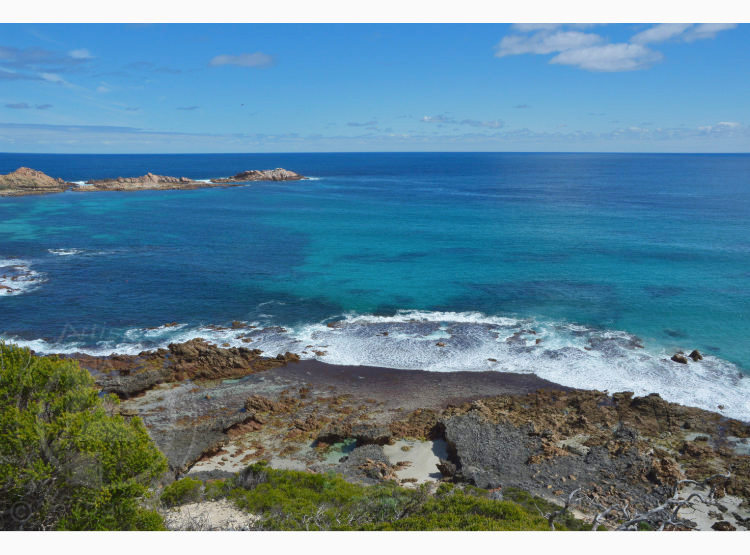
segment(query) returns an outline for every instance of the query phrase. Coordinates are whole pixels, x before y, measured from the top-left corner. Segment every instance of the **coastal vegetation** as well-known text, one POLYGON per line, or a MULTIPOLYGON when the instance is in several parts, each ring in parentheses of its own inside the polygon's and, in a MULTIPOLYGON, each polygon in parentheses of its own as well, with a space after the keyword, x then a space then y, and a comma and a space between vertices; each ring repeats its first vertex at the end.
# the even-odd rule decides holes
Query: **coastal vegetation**
POLYGON ((29 350, 0 342, 0 515, 0 528, 7 530, 143 530, 164 529, 159 513, 144 507, 154 481, 163 475, 167 467, 166 460, 151 440, 139 417, 126 419, 117 413, 117 399, 112 396, 101 396, 88 372, 80 368, 77 362, 48 357, 35 357, 29 350))
MULTIPOLYGON (((391 480, 370 486, 346 482, 340 474, 318 473, 274 469, 261 462, 250 466, 232 478, 206 482, 201 495, 204 500, 228 499, 243 510, 261 517, 256 528, 268 530, 422 530, 550 530, 548 520, 542 515, 561 508, 540 498, 515 490, 508 500, 476 487, 442 484, 435 490, 425 484, 412 488, 401 487, 391 480)), ((166 503, 173 506, 178 499, 183 503, 196 502, 196 480, 185 478, 165 489, 166 503)), ((582 530, 590 527, 566 513, 555 527, 564 530, 582 530)))
MULTIPOLYGON (((135 356, 61 358, 55 355, 40 357, 27 349, 0 343, 0 525, 1 529, 52 530, 256 529, 261 530, 513 530, 690 529, 697 526, 678 512, 696 502, 712 513, 701 529, 747 528, 748 456, 742 451, 749 433, 746 425, 705 411, 669 403, 656 396, 634 397, 632 393, 539 390, 525 395, 489 395, 488 384, 481 381, 484 397, 443 409, 414 398, 411 412, 390 390, 384 391, 401 415, 387 423, 373 420, 391 409, 376 387, 360 392, 326 376, 327 366, 316 365, 315 383, 294 354, 269 359, 247 349, 213 347, 198 340, 135 356), (215 520, 226 511, 240 517, 234 524, 215 520), (306 468, 304 472, 271 467, 271 459, 287 467, 306 468), (140 383, 156 367, 164 371, 140 383), (169 364, 155 364, 169 354, 169 364), (240 382, 226 377, 244 376, 240 382)), ((424 381, 423 374, 404 374, 424 381)))

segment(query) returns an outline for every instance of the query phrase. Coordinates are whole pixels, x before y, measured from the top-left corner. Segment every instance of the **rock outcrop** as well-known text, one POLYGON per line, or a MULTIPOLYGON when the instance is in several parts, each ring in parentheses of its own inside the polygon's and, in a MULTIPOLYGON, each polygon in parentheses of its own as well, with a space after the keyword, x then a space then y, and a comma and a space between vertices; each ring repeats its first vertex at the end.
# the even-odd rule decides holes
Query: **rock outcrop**
POLYGON ((0 175, 0 196, 17 196, 56 193, 64 191, 74 186, 74 185, 59 178, 53 178, 42 172, 26 167, 21 167, 13 172, 4 175, 0 175))
POLYGON ((128 191, 148 189, 187 189, 205 187, 207 184, 203 182, 199 182, 186 177, 177 177, 158 175, 149 172, 145 175, 136 177, 120 177, 113 179, 100 179, 87 181, 85 185, 74 189, 78 192, 97 191, 128 191))
POLYGON ((148 173, 142 176, 132 177, 122 177, 90 180, 79 186, 49 176, 39 171, 25 167, 21 167, 12 173, 0 176, 0 196, 14 196, 55 193, 70 189, 75 192, 160 190, 208 188, 209 187, 241 185, 253 181, 284 181, 305 179, 305 177, 292 171, 281 168, 265 170, 247 170, 228 178, 215 179, 210 182, 196 180, 186 177, 175 177, 148 173))
POLYGON ((672 361, 682 364, 686 364, 688 363, 688 359, 687 358, 684 354, 680 353, 675 353, 671 358, 672 361))
POLYGON ((750 436, 750 425, 724 418, 718 414, 665 401, 657 394, 634 398, 630 391, 609 395, 598 391, 540 392, 524 396, 504 396, 482 399, 446 410, 441 421, 453 464, 452 479, 471 483, 483 488, 516 487, 543 495, 547 489, 569 491, 575 487, 583 487, 608 503, 627 500, 634 506, 659 501, 667 488, 683 478, 698 479, 732 468, 734 475, 726 487, 726 493, 750 499, 750 458, 734 451, 733 438, 750 436))
POLYGON ((123 398, 132 397, 161 383, 191 380, 205 381, 238 378, 254 373, 285 365, 299 360, 299 356, 293 353, 288 353, 271 358, 261 356, 262 352, 258 349, 236 348, 220 348, 199 338, 184 343, 171 344, 165 349, 143 352, 138 355, 116 355, 108 357, 96 357, 83 354, 73 355, 83 367, 91 371, 97 384, 105 393, 113 393, 123 398))
POLYGON ((305 179, 305 177, 295 172, 280 168, 265 170, 247 170, 228 178, 213 179, 212 183, 231 183, 257 181, 284 181, 305 179))

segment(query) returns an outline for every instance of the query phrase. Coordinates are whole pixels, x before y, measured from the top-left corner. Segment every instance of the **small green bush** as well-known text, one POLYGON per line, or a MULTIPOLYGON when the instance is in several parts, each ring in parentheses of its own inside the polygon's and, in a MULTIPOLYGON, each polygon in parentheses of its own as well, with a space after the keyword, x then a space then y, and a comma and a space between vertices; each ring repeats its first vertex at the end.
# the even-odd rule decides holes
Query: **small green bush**
POLYGON ((161 502, 168 507, 194 502, 198 502, 201 498, 202 481, 187 477, 174 482, 165 487, 161 495, 161 502))
POLYGON ((167 468, 166 460, 153 443, 139 418, 125 419, 112 410, 118 401, 113 397, 100 397, 88 372, 81 369, 76 361, 33 356, 30 351, 0 342, 0 529, 11 530, 119 530, 164 529, 158 514, 143 509, 143 500, 150 495, 150 486, 167 468))
POLYGON ((204 497, 209 500, 216 500, 227 497, 231 489, 231 484, 226 480, 220 479, 222 480, 211 480, 204 483, 204 497))

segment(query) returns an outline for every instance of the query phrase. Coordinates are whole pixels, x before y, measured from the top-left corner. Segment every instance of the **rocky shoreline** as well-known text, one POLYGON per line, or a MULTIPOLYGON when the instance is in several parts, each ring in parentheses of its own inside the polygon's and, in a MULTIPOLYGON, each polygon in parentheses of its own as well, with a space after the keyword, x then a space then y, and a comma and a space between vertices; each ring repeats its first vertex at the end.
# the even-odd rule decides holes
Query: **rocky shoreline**
POLYGON ((90 180, 81 185, 50 177, 42 172, 21 166, 13 172, 0 176, 0 196, 20 196, 58 193, 70 190, 76 192, 109 191, 169 190, 178 189, 193 189, 222 186, 236 186, 258 181, 290 181, 307 179, 303 175, 281 168, 262 170, 246 170, 228 178, 219 178, 208 181, 200 181, 185 177, 177 177, 158 175, 151 173, 141 176, 90 180))
POLYGON ((312 360, 301 360, 293 352, 266 359, 259 350, 217 347, 198 339, 134 356, 99 357, 71 355, 92 373, 102 390, 117 394, 122 400, 118 410, 125 416, 140 415, 159 448, 168 458, 173 478, 188 475, 206 479, 226 477, 257 461, 268 461, 271 467, 319 472, 334 470, 353 482, 371 483, 393 479, 404 485, 433 481, 459 482, 498 492, 505 488, 519 488, 559 504, 577 487, 602 504, 628 503, 631 508, 645 508, 663 502, 679 479, 702 480, 714 474, 731 472, 731 477, 720 491, 726 511, 712 509, 711 520, 741 529, 750 527, 750 425, 712 412, 667 402, 655 394, 637 398, 628 392, 612 393, 571 389, 532 376, 497 372, 431 372, 355 366, 336 366, 312 360))

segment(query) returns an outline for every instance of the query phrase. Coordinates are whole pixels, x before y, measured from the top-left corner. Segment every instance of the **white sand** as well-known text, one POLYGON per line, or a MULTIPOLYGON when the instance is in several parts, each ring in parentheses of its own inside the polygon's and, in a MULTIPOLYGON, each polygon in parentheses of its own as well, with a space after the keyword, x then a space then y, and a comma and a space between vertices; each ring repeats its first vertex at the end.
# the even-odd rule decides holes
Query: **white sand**
MULTIPOLYGON (((736 520, 732 513, 738 513, 742 519, 750 518, 750 511, 739 508, 742 501, 740 498, 730 495, 726 495, 717 501, 726 511, 722 512, 715 506, 705 504, 696 499, 692 500, 693 508, 682 508, 679 512, 680 517, 697 523, 697 530, 712 530, 711 526, 716 522, 722 520, 727 521, 733 525, 739 530, 746 530, 736 520), (721 513, 722 517, 718 518, 709 516, 709 512, 717 513, 721 513)), ((694 486, 687 486, 682 489, 680 493, 680 498, 684 499, 695 492, 707 497, 708 491, 706 488, 701 489, 694 486)))
POLYGON ((385 445, 383 449, 391 464, 408 461, 409 465, 396 472, 397 477, 402 480, 407 479, 416 479, 418 483, 440 480, 441 475, 436 465, 443 459, 447 459, 447 452, 445 442, 441 440, 431 441, 412 441, 400 440, 391 445, 385 445), (406 452, 401 448, 405 446, 410 447, 406 452))
POLYGON ((164 514, 165 523, 169 530, 195 531, 220 531, 251 530, 260 517, 242 511, 226 500, 221 500, 187 504, 167 510, 164 514))

